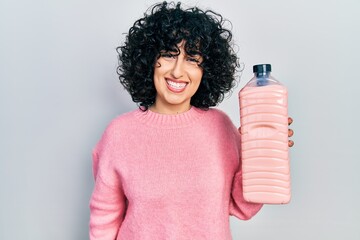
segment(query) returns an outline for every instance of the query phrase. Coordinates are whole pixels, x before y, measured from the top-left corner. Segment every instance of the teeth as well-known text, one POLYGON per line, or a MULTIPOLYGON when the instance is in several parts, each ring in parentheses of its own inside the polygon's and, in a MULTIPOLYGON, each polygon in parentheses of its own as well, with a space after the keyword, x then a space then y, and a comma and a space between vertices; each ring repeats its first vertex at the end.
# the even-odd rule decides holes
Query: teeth
POLYGON ((167 83, 172 87, 179 89, 184 88, 186 85, 186 83, 181 83, 170 81, 168 79, 167 83))

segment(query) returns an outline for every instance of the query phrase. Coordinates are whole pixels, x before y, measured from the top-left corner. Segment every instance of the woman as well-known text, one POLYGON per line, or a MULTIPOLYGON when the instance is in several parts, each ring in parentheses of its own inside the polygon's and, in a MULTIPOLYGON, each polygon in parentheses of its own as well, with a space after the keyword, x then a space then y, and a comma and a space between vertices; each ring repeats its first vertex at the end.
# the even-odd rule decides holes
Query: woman
POLYGON ((237 66, 237 58, 231 46, 231 32, 223 27, 222 16, 211 11, 203 11, 197 8, 182 9, 180 4, 164 3, 153 6, 150 12, 136 22, 130 29, 124 45, 118 48, 120 63, 118 71, 121 83, 140 107, 136 110, 119 116, 110 123, 93 152, 95 185, 90 204, 91 211, 90 222, 90 239, 156 240, 161 239, 200 239, 223 240, 231 239, 229 223, 229 214, 245 220, 249 219, 261 209, 262 204, 249 203, 243 200, 240 161, 240 137, 238 131, 226 114, 219 110, 210 107, 217 105, 234 85, 234 76, 237 66))

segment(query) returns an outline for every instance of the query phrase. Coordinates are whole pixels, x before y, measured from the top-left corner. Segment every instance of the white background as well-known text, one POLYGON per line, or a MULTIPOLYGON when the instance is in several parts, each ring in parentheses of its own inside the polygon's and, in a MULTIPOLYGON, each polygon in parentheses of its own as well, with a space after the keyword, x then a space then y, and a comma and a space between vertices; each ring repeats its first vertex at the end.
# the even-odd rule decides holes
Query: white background
MULTIPOLYGON (((91 150, 100 137, 105 127, 112 118, 136 107, 118 81, 116 73, 117 59, 115 48, 124 41, 125 34, 135 20, 143 16, 143 12, 155 2, 151 1, 116 1, 74 0, 52 1, 38 0, 0 1, 0 148, 0 239, 9 240, 79 240, 88 238, 89 200, 93 185, 91 169, 91 150)), ((219 107, 229 114, 235 124, 239 123, 237 93, 252 76, 252 65, 258 63, 272 63, 274 76, 289 88, 289 112, 294 121, 293 125, 295 146, 291 150, 291 161, 293 196, 291 204, 280 206, 267 205, 251 221, 241 221, 231 216, 231 228, 234 240, 242 239, 295 240, 299 239, 360 240, 360 200, 359 105, 359 82, 360 2, 356 0, 304 0, 300 1, 278 0, 215 0, 201 1, 186 1, 187 4, 215 10, 232 22, 232 28, 240 59, 245 65, 240 83, 219 107)))

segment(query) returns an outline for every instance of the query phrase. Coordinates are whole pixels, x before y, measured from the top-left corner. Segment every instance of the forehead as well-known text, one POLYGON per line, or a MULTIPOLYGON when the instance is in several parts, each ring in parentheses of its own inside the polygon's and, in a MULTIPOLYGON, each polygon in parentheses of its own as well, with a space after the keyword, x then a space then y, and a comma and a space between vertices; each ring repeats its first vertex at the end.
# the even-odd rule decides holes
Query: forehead
POLYGON ((185 40, 184 39, 180 41, 180 42, 173 46, 168 49, 164 49, 161 51, 165 51, 182 52, 186 52, 187 54, 196 55, 201 54, 200 49, 199 51, 200 45, 200 43, 199 42, 195 43, 189 43, 185 40))

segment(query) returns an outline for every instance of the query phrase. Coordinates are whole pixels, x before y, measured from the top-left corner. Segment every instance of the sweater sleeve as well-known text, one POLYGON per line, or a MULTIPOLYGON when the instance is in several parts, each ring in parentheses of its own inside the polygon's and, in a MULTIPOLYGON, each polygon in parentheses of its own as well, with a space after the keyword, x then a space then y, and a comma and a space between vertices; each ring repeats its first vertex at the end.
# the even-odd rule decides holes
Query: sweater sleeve
POLYGON ((125 214, 126 208, 126 200, 120 179, 112 163, 114 159, 115 154, 112 148, 112 144, 107 135, 107 133, 105 133, 93 152, 93 169, 95 181, 94 189, 90 201, 90 230, 89 232, 90 240, 115 240, 125 214))
MULTIPOLYGON (((240 219, 244 220, 248 220, 252 218, 262 208, 263 204, 257 203, 252 203, 245 201, 243 195, 242 174, 241 161, 241 157, 239 157, 238 166, 237 170, 233 178, 229 210, 230 214, 240 219)), ((239 132, 234 125, 233 130, 235 136, 235 140, 237 144, 237 148, 239 152, 239 156, 241 156, 241 137, 239 132)))
POLYGON ((244 220, 248 220, 251 218, 262 208, 263 204, 246 202, 243 196, 242 177, 242 173, 240 169, 235 175, 233 181, 231 196, 230 202, 230 206, 229 210, 231 215, 235 216, 240 219, 244 220))

